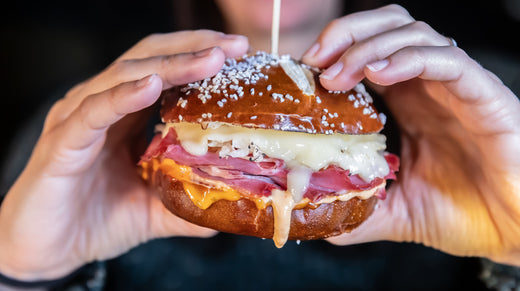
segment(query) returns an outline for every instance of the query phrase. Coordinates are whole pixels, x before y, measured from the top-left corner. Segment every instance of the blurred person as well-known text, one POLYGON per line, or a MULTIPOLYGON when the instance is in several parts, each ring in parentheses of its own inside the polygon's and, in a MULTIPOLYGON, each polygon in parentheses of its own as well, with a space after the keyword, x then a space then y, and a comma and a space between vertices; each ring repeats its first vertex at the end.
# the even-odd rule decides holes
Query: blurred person
MULTIPOLYGON (((328 240, 336 244, 351 244, 383 240, 416 242, 459 256, 479 256, 503 263, 519 266, 520 234, 520 163, 518 156, 520 105, 516 96, 495 76, 472 59, 449 38, 440 34, 427 24, 416 20, 402 6, 392 5, 342 16, 341 1, 299 1, 283 0, 280 53, 289 53, 309 64, 323 69, 321 83, 330 90, 346 90, 366 78, 374 91, 380 94, 399 125, 401 136, 401 167, 398 179, 388 190, 388 198, 364 224, 352 232, 328 240)), ((8 193, 0 208, 0 274, 17 282, 48 282, 66 276, 86 263, 105 260, 118 256, 141 243, 160 237, 181 236, 211 236, 216 232, 192 225, 170 214, 132 169, 143 150, 145 129, 142 122, 163 89, 209 77, 218 71, 226 58, 241 56, 249 50, 269 50, 271 2, 219 0, 218 4, 226 20, 227 34, 207 30, 189 31, 150 35, 132 47, 99 74, 77 85, 53 106, 46 119, 42 133, 26 167, 8 193)))

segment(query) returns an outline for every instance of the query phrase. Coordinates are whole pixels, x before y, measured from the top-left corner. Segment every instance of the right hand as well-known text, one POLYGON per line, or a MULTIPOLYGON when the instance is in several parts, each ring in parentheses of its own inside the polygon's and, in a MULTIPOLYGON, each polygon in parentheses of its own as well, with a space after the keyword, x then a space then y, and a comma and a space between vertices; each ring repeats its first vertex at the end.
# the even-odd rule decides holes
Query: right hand
POLYGON ((340 245, 382 240, 411 241, 427 245, 451 254, 465 256, 483 256, 498 262, 520 266, 520 132, 520 103, 517 97, 493 74, 482 67, 461 49, 453 45, 452 40, 440 34, 424 22, 416 21, 402 6, 390 5, 378 9, 351 14, 331 22, 318 38, 317 42, 303 59, 307 64, 328 69, 321 76, 321 82, 328 90, 348 90, 366 77, 370 86, 381 95, 399 125, 401 146, 401 164, 397 179, 388 189, 388 198, 363 224, 349 233, 328 240, 340 245))
POLYGON ((48 114, 43 130, 26 167, 6 196, 0 210, 0 272, 18 280, 41 280, 58 278, 91 261, 108 259, 121 254, 141 243, 157 237, 174 236, 211 236, 214 231, 196 226, 176 217, 167 210, 137 174, 136 163, 144 151, 145 109, 155 103, 163 89, 209 77, 220 71, 226 58, 238 57, 246 53, 249 47, 247 38, 204 30, 153 35, 148 36, 126 52, 101 73, 76 86, 54 105, 48 114))

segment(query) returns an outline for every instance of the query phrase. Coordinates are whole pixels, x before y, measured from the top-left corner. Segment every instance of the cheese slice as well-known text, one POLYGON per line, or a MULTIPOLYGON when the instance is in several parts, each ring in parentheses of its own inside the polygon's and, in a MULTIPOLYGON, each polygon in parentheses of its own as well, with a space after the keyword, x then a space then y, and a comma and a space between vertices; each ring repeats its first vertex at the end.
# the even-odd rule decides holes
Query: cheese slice
POLYGON ((167 134, 170 128, 174 128, 178 138, 183 148, 192 155, 205 155, 208 151, 208 147, 221 147, 221 156, 245 157, 250 153, 249 149, 252 145, 268 157, 283 160, 289 167, 298 166, 306 167, 315 172, 333 165, 348 171, 353 175, 357 174, 366 181, 369 182, 378 177, 383 179, 389 172, 389 168, 383 154, 386 147, 384 135, 378 134, 354 135, 342 134, 309 134, 298 132, 288 132, 272 130, 246 128, 217 122, 209 124, 205 130, 198 124, 181 122, 167 124, 163 130, 163 135, 167 134))

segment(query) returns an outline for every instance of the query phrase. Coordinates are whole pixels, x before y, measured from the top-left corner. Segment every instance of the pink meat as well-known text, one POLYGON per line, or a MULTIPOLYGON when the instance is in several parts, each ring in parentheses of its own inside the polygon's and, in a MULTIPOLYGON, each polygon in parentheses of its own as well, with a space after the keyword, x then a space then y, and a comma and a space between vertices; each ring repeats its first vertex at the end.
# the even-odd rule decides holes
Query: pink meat
MULTIPOLYGON (((219 157, 218 153, 210 152, 200 156, 192 155, 182 148, 173 129, 172 128, 163 139, 160 134, 155 136, 142 158, 145 161, 161 155, 166 158, 172 159, 178 164, 191 167, 194 174, 198 176, 223 182, 237 190, 255 195, 269 196, 273 189, 287 190, 287 168, 282 160, 266 157, 257 162, 242 158, 224 157, 219 157)), ((325 196, 334 194, 344 190, 367 190, 381 184, 384 180, 383 178, 377 178, 369 182, 365 181, 357 175, 350 175, 348 171, 335 166, 331 166, 312 174, 308 189, 304 196, 312 201, 318 201, 325 196)), ((393 154, 385 153, 385 158, 391 170, 385 179, 395 179, 395 172, 399 167, 399 158, 393 154)), ((375 195, 382 199, 386 198, 386 192, 382 189, 375 195)))

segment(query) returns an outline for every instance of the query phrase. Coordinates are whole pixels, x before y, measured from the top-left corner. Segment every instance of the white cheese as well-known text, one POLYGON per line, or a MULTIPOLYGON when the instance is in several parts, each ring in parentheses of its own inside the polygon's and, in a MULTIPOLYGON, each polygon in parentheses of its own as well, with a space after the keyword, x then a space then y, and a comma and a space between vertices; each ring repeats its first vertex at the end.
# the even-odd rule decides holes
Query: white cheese
MULTIPOLYGON (((200 125, 182 122, 167 124, 163 130, 163 136, 173 127, 181 144, 186 151, 194 155, 205 155, 208 151, 208 146, 220 148, 220 156, 248 157, 253 149, 260 151, 269 157, 283 159, 289 169, 287 177, 287 191, 273 190, 271 196, 267 198, 271 202, 274 218, 274 230, 273 239, 277 247, 282 247, 287 241, 290 230, 292 211, 297 204, 311 202, 306 198, 302 198, 308 188, 312 172, 334 165, 350 171, 351 174, 359 174, 365 181, 370 181, 377 177, 383 177, 388 174, 389 169, 383 155, 385 147, 385 137, 379 134, 359 135, 334 134, 327 135, 244 128, 221 123, 209 123, 206 129, 202 129, 200 125)), ((354 197, 366 199, 374 195, 384 184, 373 189, 365 191, 352 191, 326 197, 315 204, 330 203, 337 200, 346 201, 354 197)))
MULTIPOLYGON (((290 194, 292 187, 288 182, 288 191, 273 190, 270 197, 272 204, 274 220, 274 227, 273 240, 276 246, 280 249, 287 242, 290 230, 292 211, 297 204, 295 201, 294 196, 290 194)), ((364 200, 369 198, 385 187, 386 183, 382 183, 381 185, 365 191, 349 191, 341 195, 336 196, 334 195, 328 196, 314 203, 316 204, 329 203, 336 201, 347 201, 355 197, 358 197, 364 200)), ((306 203, 311 202, 306 198, 301 201, 301 203, 306 203)))
POLYGON ((203 155, 207 153, 209 143, 213 146, 232 144, 232 152, 229 152, 229 147, 225 147, 229 155, 235 157, 246 157, 249 153, 249 149, 252 144, 268 157, 284 160, 289 167, 303 166, 315 171, 326 168, 331 165, 337 166, 345 170, 349 170, 351 174, 357 174, 366 181, 369 182, 378 177, 384 177, 390 172, 383 154, 385 147, 385 137, 380 134, 352 135, 342 134, 312 134, 271 130, 245 128, 221 123, 210 123, 204 131, 199 124, 182 122, 180 123, 168 123, 162 134, 166 134, 171 127, 175 128, 179 140, 184 149, 192 155, 203 155))
POLYGON ((309 185, 310 180, 312 172, 309 168, 301 166, 296 166, 291 168, 287 176, 287 190, 292 196, 294 201, 298 203, 303 199, 303 196, 306 192, 309 185))
POLYGON ((307 68, 303 67, 299 64, 294 62, 291 58, 287 60, 281 60, 280 63, 281 67, 283 68, 285 72, 295 83, 302 92, 307 95, 314 95, 315 89, 315 85, 313 75, 307 68))

